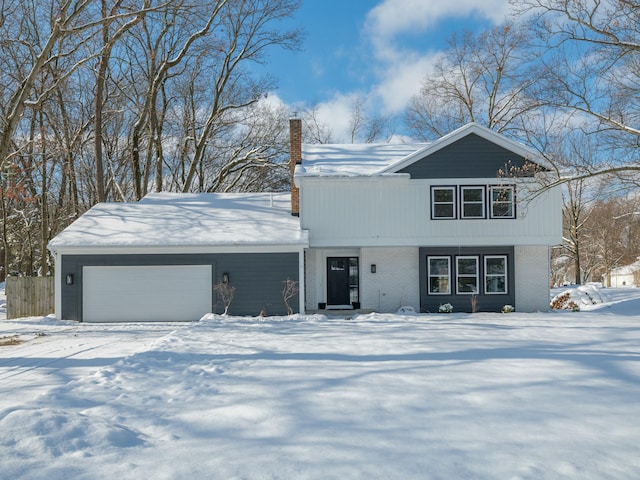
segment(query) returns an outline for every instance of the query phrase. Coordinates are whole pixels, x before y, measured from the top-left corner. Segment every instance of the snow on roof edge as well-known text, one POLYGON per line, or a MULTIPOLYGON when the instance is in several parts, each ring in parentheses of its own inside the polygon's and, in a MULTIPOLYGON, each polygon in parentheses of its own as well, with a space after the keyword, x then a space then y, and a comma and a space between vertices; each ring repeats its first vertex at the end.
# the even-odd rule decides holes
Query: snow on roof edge
POLYGON ((52 251, 76 249, 177 248, 255 247, 308 245, 308 231, 301 229, 299 218, 290 214, 290 192, 268 193, 221 194, 181 194, 165 192, 149 195, 139 202, 131 203, 101 203, 94 206, 51 240, 47 247, 52 251))

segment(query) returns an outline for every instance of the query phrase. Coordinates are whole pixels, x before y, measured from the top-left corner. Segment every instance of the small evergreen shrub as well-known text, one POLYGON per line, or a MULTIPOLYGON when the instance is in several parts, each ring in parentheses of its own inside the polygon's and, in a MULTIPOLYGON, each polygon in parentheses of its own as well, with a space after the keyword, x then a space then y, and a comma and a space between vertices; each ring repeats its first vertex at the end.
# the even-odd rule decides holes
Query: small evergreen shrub
POLYGON ((453 311, 453 307, 450 303, 440 304, 438 311, 440 313, 452 313, 453 311))

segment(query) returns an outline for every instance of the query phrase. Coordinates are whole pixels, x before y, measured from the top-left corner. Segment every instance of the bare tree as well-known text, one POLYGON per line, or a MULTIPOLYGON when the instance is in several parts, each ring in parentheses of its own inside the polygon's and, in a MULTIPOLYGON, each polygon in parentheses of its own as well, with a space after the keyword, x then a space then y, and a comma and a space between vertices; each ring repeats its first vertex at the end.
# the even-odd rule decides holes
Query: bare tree
POLYGON ((16 71, 17 75, 10 85, 5 85, 5 93, 8 97, 0 128, 0 167, 4 167, 7 160, 18 152, 12 151, 12 144, 16 130, 26 109, 36 107, 57 90, 74 71, 97 57, 99 51, 88 52, 84 55, 78 55, 89 39, 98 33, 101 23, 118 18, 131 18, 139 15, 142 11, 128 9, 109 18, 92 18, 90 14, 92 2, 84 0, 71 0, 58 5, 47 6, 44 2, 33 3, 16 1, 10 8, 4 8, 3 15, 9 15, 4 17, 3 26, 14 24, 20 29, 25 27, 30 22, 32 30, 14 32, 10 30, 0 31, 5 49, 14 49, 12 53, 25 63, 22 71, 16 71), (43 74, 47 74, 55 70, 56 75, 47 87, 39 92, 33 91, 36 84, 43 74), (66 59, 73 59, 67 67, 60 71, 52 67, 66 59), (44 15, 44 23, 40 17, 44 15))
POLYGON ((202 160, 203 168, 199 174, 200 190, 209 192, 220 191, 278 191, 287 190, 289 178, 288 173, 288 113, 285 108, 272 106, 265 102, 259 102, 233 113, 225 129, 220 129, 210 142, 207 157, 202 160))
POLYGON ((199 105, 203 115, 198 115, 199 121, 193 132, 194 150, 185 177, 182 191, 187 192, 192 190, 194 181, 204 159, 212 135, 234 112, 248 107, 260 101, 273 85, 272 79, 266 78, 255 80, 247 73, 248 64, 263 61, 268 48, 278 45, 283 48, 293 49, 298 47, 301 33, 297 30, 278 30, 273 23, 277 20, 290 17, 299 5, 296 0, 259 0, 251 2, 227 2, 222 11, 216 37, 211 39, 207 45, 213 55, 209 67, 212 80, 208 103, 199 105))
POLYGON ((230 285, 228 282, 220 281, 214 285, 213 289, 222 303, 224 308, 223 315, 227 315, 230 305, 232 302, 236 291, 236 287, 230 285))
POLYGON ((250 65, 264 60, 272 47, 298 48, 301 36, 298 30, 282 30, 282 21, 292 16, 298 6, 299 0, 216 0, 210 3, 191 0, 69 0, 64 2, 4 0, 0 17, 0 43, 3 49, 0 59, 0 225, 1 275, 10 270, 23 273, 48 272, 46 245, 50 238, 98 201, 139 199, 150 189, 218 191, 285 190, 287 176, 283 163, 286 152, 285 114, 266 107, 265 95, 275 84, 272 79, 256 76, 250 65))
POLYGON ((323 144, 334 143, 333 133, 331 127, 319 119, 319 106, 317 102, 314 102, 311 106, 304 111, 301 116, 303 125, 303 136, 308 143, 323 144))
POLYGON ((526 31, 516 24, 507 23, 476 36, 470 33, 455 35, 449 40, 449 46, 435 66, 434 72, 425 78, 420 93, 410 101, 405 120, 409 131, 414 138, 424 141, 429 141, 442 136, 469 122, 476 122, 502 133, 515 129, 520 130, 523 124, 527 124, 527 116, 539 106, 530 93, 537 77, 531 66, 533 58, 526 48, 526 31))
POLYGON ((365 102, 362 96, 356 96, 352 102, 351 109, 351 114, 349 123, 350 131, 350 139, 351 143, 372 143, 381 139, 387 139, 391 137, 393 132, 391 117, 379 114, 372 114, 367 111, 365 102))
POLYGON ((120 10, 126 10, 123 6, 123 0, 116 0, 113 5, 109 8, 107 0, 101 0, 101 12, 102 20, 101 31, 102 47, 98 56, 98 64, 96 69, 94 131, 94 145, 96 174, 95 179, 98 203, 106 201, 103 158, 103 120, 104 98, 110 59, 116 41, 144 18, 143 12, 150 8, 151 0, 145 0, 141 12, 123 25, 118 27, 115 32, 111 32, 112 25, 115 21, 120 10))
POLYGON ((638 154, 640 111, 640 9, 636 1, 624 0, 527 0, 514 2, 537 34, 535 47, 540 54, 538 65, 542 75, 535 94, 546 105, 575 116, 574 122, 587 132, 596 135, 603 154, 596 162, 573 165, 573 179, 604 175, 616 175, 620 181, 636 187, 640 182, 640 161, 638 154))
POLYGON ((366 98, 358 94, 349 98, 348 111, 343 134, 336 132, 323 117, 323 108, 316 101, 301 112, 301 116, 303 124, 303 137, 307 143, 323 144, 340 142, 355 143, 362 143, 385 142, 390 140, 394 133, 394 127, 391 116, 374 113, 368 108, 366 98))
POLYGON ((283 288, 282 293, 284 302, 287 308, 288 315, 292 315, 294 313, 293 309, 290 304, 290 300, 297 295, 299 290, 298 281, 292 280, 288 278, 283 283, 283 288))

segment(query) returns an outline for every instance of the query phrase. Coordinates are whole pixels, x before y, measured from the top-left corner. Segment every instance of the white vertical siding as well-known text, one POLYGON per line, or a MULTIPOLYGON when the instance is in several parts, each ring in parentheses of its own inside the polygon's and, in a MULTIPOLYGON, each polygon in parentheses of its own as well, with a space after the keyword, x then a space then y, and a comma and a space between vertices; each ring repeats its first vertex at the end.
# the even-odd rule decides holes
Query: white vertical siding
POLYGON ((306 313, 305 304, 306 306, 306 300, 305 296, 306 292, 305 264, 305 253, 303 249, 301 249, 298 254, 299 270, 298 299, 299 297, 299 312, 302 314, 306 313))
POLYGON ((301 217, 302 227, 310 230, 310 246, 410 246, 449 245, 472 246, 541 244, 550 245, 561 243, 561 201, 559 188, 544 193, 528 204, 517 203, 517 219, 447 220, 432 220, 430 213, 430 189, 432 185, 488 185, 500 183, 498 179, 478 179, 412 180, 405 176, 379 176, 375 177, 331 178, 303 178, 301 192, 301 217))
POLYGON ((54 295, 55 301, 54 314, 56 319, 60 320, 64 319, 62 317, 62 270, 63 272, 61 257, 60 253, 53 251, 55 263, 54 282, 54 295))
POLYGON ((319 255, 319 251, 316 249, 310 249, 305 252, 305 294, 306 310, 316 310, 318 307, 318 284, 321 280, 318 273, 319 255))
POLYGON ((545 246, 516 246, 514 251, 515 263, 515 287, 516 309, 523 312, 542 311, 549 310, 550 296, 549 248, 545 246))
POLYGON ((402 306, 412 306, 418 313, 420 309, 419 282, 419 249, 415 247, 399 247, 397 248, 363 248, 361 252, 361 286, 360 291, 362 308, 383 312, 395 312, 402 306), (371 273, 371 264, 376 264, 376 273, 371 273))

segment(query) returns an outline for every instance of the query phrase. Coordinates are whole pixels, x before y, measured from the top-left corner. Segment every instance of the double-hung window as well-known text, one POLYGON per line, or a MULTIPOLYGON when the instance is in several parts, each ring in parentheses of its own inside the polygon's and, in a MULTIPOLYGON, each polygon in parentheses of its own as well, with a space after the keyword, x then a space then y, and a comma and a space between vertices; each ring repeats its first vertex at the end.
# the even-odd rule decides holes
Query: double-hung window
POLYGON ((427 255, 427 295, 503 295, 508 294, 508 255, 487 254, 489 255, 427 255), (455 292, 452 290, 455 281, 455 292))
POLYGON ((484 288, 487 295, 494 294, 507 294, 507 257, 503 255, 488 255, 484 257, 484 276, 485 284, 484 288))
POLYGON ((490 206, 491 218, 515 218, 515 191, 514 186, 490 186, 490 200, 491 204, 490 206))
POLYGON ((456 274, 457 294, 475 294, 479 293, 479 261, 478 256, 456 256, 456 274))
POLYGON ((461 218, 465 219, 480 218, 485 218, 485 187, 469 186, 461 186, 461 218))
POLYGON ((435 295, 449 295, 451 292, 451 273, 450 256, 430 256, 427 258, 428 264, 428 293, 435 295))
POLYGON ((431 219, 484 219, 488 218, 495 219, 516 219, 515 185, 495 185, 491 186, 475 185, 462 185, 460 186, 431 186, 431 219))
POLYGON ((452 219, 456 218, 456 188, 452 186, 450 187, 432 187, 431 192, 432 218, 437 219, 452 219))

